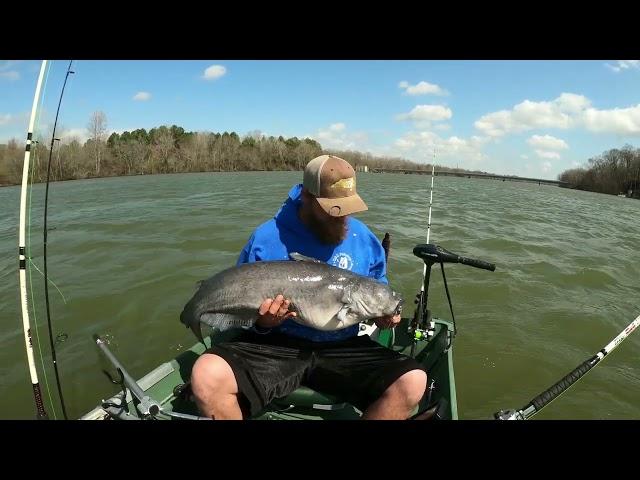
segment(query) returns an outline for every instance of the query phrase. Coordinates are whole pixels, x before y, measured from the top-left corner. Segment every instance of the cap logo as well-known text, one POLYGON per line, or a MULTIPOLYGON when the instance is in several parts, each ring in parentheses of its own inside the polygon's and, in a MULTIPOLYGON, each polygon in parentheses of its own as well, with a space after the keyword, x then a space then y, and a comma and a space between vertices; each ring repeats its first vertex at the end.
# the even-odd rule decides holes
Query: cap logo
POLYGON ((355 184, 355 179, 352 177, 348 177, 350 178, 345 178, 338 181, 331 185, 331 188, 338 188, 347 190, 351 190, 354 188, 355 184))

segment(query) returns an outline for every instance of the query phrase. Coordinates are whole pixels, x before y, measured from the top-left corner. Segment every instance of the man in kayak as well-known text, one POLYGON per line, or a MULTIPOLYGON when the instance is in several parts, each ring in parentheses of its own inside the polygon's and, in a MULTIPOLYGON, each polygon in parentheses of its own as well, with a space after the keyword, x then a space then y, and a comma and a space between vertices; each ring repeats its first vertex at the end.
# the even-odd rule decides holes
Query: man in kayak
MULTIPOLYGON (((292 318, 297 314, 289 309, 291 300, 278 295, 260 305, 256 326, 243 332, 236 340, 216 344, 198 359, 192 370, 191 386, 197 404, 203 415, 217 419, 240 419, 255 416, 274 399, 284 397, 303 385, 323 393, 335 395, 362 411, 362 419, 407 419, 424 395, 427 379, 426 371, 416 360, 384 347, 366 335, 358 335, 359 325, 335 331, 321 331, 296 323, 292 318)), ((384 250, 380 242, 365 224, 349 216, 368 208, 356 191, 355 171, 347 161, 333 155, 322 155, 310 161, 305 168, 302 184, 295 185, 290 191, 286 200, 274 217, 256 228, 241 252, 237 264, 289 259, 289 253, 296 252, 387 283, 384 250)), ((392 328, 401 321, 400 314, 376 319, 378 328, 392 328)))

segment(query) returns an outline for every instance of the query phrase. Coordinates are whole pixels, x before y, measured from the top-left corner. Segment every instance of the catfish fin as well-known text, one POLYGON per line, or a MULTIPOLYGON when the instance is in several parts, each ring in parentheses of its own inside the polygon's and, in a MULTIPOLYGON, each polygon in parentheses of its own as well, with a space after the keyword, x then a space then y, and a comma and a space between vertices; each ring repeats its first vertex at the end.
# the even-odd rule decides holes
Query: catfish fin
POLYGON ((246 327, 251 327, 255 322, 256 318, 248 318, 244 316, 236 315, 230 313, 214 312, 209 312, 201 315, 200 317, 200 321, 213 328, 223 331, 233 328, 246 327))
POLYGON ((295 252, 291 252, 289 255, 293 260, 298 261, 304 261, 318 263, 325 263, 315 258, 314 258, 302 255, 302 254, 295 252))

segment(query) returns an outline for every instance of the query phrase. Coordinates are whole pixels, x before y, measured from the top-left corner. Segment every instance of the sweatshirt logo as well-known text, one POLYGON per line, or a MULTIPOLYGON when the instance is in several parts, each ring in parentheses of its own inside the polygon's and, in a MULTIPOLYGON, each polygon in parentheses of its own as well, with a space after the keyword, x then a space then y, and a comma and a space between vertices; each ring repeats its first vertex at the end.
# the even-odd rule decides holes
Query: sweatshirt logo
POLYGON ((353 266, 353 260, 348 254, 344 253, 336 253, 332 258, 330 263, 333 265, 346 270, 352 270, 353 266))

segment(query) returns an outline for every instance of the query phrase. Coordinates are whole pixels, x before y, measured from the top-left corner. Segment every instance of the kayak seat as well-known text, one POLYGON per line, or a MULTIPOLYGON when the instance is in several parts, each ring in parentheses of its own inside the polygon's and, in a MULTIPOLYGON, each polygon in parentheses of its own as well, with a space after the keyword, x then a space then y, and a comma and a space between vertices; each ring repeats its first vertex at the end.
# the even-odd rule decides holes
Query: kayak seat
POLYGON ((273 403, 286 407, 293 405, 297 407, 324 410, 336 410, 344 408, 349 404, 335 396, 319 392, 305 386, 301 386, 288 396, 273 400, 273 403))
MULTIPOLYGON (((302 386, 287 396, 279 399, 275 399, 272 403, 279 406, 285 407, 294 406, 298 408, 306 408, 320 410, 340 410, 350 405, 335 396, 322 393, 314 390, 305 386, 302 386)), ((410 412, 413 417, 418 411, 418 405, 410 412)))

